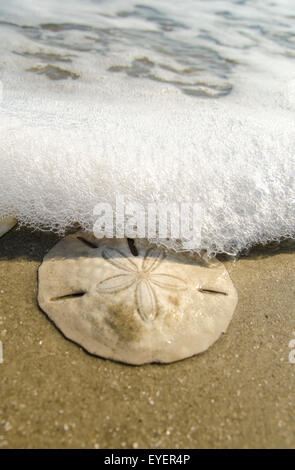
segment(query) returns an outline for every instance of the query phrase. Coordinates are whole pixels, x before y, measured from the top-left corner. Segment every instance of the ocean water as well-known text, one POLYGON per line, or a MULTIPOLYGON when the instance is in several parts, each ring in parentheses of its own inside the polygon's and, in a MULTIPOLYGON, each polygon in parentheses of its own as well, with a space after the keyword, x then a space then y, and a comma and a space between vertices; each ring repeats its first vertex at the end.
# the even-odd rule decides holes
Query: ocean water
MULTIPOLYGON (((0 215, 14 215, 23 223, 38 228, 49 228, 62 234, 67 227, 77 222, 85 229, 91 230, 94 220, 93 207, 100 202, 115 203, 116 195, 124 195, 126 201, 136 201, 146 206, 150 203, 187 202, 200 204, 202 208, 202 236, 196 251, 236 253, 255 244, 295 235, 295 1, 290 0, 149 0, 140 2, 123 0, 12 0, 8 2, 0 0, 0 79, 1 83, 0 124, 0 215)), ((182 239, 169 243, 173 247, 182 247, 182 239)))

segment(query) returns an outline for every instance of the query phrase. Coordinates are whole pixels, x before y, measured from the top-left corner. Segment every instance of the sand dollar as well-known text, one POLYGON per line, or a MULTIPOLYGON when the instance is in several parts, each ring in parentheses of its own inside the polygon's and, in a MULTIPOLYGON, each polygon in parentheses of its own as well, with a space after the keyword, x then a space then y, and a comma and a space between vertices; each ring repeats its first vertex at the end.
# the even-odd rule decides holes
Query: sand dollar
POLYGON ((10 230, 17 224, 17 219, 13 218, 15 217, 8 216, 6 217, 0 218, 0 238, 4 235, 10 230))
POLYGON ((39 270, 39 285, 38 300, 41 308, 67 337, 79 344, 92 354, 132 364, 140 364, 152 362, 170 362, 182 359, 204 351, 227 329, 237 303, 237 293, 223 264, 216 260, 205 262, 200 259, 193 259, 183 255, 167 253, 160 249, 148 246, 144 241, 121 239, 108 239, 98 240, 90 234, 80 232, 62 239, 46 256, 39 270))

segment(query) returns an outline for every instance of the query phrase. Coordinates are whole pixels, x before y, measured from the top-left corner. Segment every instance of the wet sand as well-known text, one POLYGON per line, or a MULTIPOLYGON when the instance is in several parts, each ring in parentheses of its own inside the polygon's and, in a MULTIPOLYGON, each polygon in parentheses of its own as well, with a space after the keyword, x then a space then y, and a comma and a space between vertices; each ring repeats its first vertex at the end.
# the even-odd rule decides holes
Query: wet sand
POLYGON ((207 352, 189 359, 168 365, 129 366, 91 356, 75 344, 66 339, 39 309, 36 302, 38 268, 45 254, 58 240, 52 235, 13 230, 0 240, 0 339, 3 344, 4 361, 0 366, 0 448, 295 448, 294 398, 295 394, 295 365, 289 362, 289 343, 295 336, 295 248, 275 250, 265 249, 257 250, 235 262, 224 261, 238 292, 239 303, 229 329, 207 352))

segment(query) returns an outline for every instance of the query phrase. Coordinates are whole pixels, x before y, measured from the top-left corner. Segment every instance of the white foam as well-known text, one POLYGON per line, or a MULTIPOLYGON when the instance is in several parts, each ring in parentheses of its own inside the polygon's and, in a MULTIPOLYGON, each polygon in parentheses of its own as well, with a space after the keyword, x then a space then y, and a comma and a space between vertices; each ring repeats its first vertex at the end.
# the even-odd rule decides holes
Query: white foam
MULTIPOLYGON (((233 26, 232 32, 225 30, 224 43, 214 47, 214 52, 236 59, 240 64, 231 70, 225 81, 234 85, 230 96, 217 99, 208 99, 188 96, 179 88, 163 81, 171 79, 162 69, 161 82, 107 72, 109 67, 130 64, 134 58, 148 56, 142 45, 127 43, 124 58, 115 42, 108 44, 109 54, 103 55, 90 51, 69 50, 66 46, 79 42, 74 31, 65 34, 61 45, 56 43, 59 34, 47 31, 49 43, 6 24, 5 29, 0 27, 0 39, 6 40, 6 47, 0 46, 6 66, 0 69, 4 90, 0 113, 0 216, 9 214, 34 227, 48 227, 61 233, 74 222, 78 222, 86 229, 92 229, 94 206, 100 202, 114 203, 117 194, 123 194, 127 199, 145 204, 152 202, 200 202, 203 208, 202 239, 199 248, 210 252, 237 252, 258 242, 264 242, 295 235, 295 138, 294 111, 295 68, 287 46, 253 30, 253 37, 245 26, 233 26), (73 55, 72 62, 57 62, 58 66, 79 74, 80 78, 54 81, 25 69, 36 65, 39 59, 18 55, 29 52, 73 55), (239 38, 241 48, 224 45, 239 38), (250 49, 249 44, 256 41, 256 46, 250 49)), ((66 22, 65 14, 80 24, 93 24, 93 2, 84 2, 80 12, 70 7, 76 2, 66 2, 63 10, 54 2, 45 2, 41 10, 34 10, 35 1, 28 2, 29 8, 25 11, 18 1, 13 0, 6 15, 7 20, 20 24, 22 16, 33 25, 53 21, 66 22)), ((212 12, 229 6, 227 2, 213 2, 209 8, 204 1, 200 16, 194 8, 191 14, 180 12, 177 3, 162 0, 160 5, 166 14, 189 26, 172 32, 180 41, 188 41, 193 29, 199 30, 201 16, 203 28, 218 36, 222 34, 222 23, 218 26, 212 12)), ((260 2, 257 10, 251 2, 249 9, 239 10, 234 6, 233 13, 242 15, 244 24, 250 21, 271 25, 273 37, 277 31, 271 20, 269 11, 260 2)), ((133 17, 123 24, 118 16, 105 19, 101 15, 97 21, 128 29, 136 27, 138 33, 148 24, 146 19, 133 17)), ((124 7, 124 2, 103 2, 94 7, 111 15, 124 7)), ((160 60, 152 46, 148 58, 156 62, 160 60)), ((287 2, 283 2, 281 13, 285 19, 287 2)), ((157 30, 155 23, 150 21, 150 30, 157 30)), ((188 1, 188 11, 196 3, 188 1)), ((224 79, 213 76, 216 83, 224 79)), ((179 68, 179 57, 175 62, 179 68)))

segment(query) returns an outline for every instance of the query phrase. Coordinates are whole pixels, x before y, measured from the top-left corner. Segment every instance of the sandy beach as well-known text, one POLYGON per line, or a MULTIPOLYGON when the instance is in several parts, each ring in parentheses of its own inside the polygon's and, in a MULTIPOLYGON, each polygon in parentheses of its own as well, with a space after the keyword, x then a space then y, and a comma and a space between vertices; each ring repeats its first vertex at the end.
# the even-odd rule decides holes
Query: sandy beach
POLYGON ((45 254, 58 240, 52 234, 14 230, 0 240, 0 339, 3 344, 3 362, 0 366, 0 448, 225 448, 295 448, 294 394, 295 376, 295 365, 289 362, 289 343, 295 334, 295 248, 265 249, 254 250, 246 257, 241 257, 238 261, 224 260, 225 264, 238 291, 239 303, 227 332, 206 353, 169 365, 129 366, 89 355, 82 348, 66 339, 39 309, 36 301, 37 287, 37 270, 45 254))

